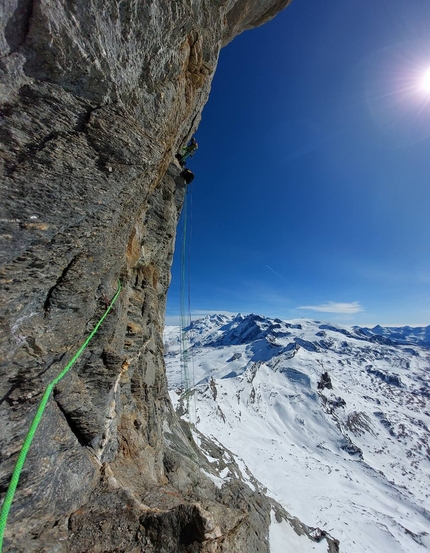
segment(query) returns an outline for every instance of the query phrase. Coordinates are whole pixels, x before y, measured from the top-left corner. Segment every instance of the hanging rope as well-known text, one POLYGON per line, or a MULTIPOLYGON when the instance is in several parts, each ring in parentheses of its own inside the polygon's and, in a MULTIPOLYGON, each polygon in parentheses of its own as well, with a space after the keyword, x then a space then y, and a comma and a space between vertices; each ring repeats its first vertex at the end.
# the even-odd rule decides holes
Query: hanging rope
POLYGON ((190 417, 190 403, 189 399, 191 386, 194 384, 194 377, 191 378, 188 364, 189 346, 188 334, 187 329, 191 323, 190 289, 189 252, 189 242, 188 237, 190 226, 188 222, 189 203, 191 202, 191 189, 188 185, 182 213, 182 238, 180 262, 180 300, 181 322, 181 365, 182 385, 186 399, 188 416, 190 417))
MULTIPOLYGON (((193 199, 191 186, 188 186, 190 207, 189 212, 189 236, 190 234, 188 250, 188 306, 189 332, 190 353, 192 369, 191 377, 192 387, 194 387, 196 383, 195 374, 195 365, 194 350, 192 346, 194 342, 194 329, 192 326, 191 303, 191 280, 190 276, 191 258, 191 250, 193 226, 193 199)), ((196 410, 196 392, 193 395, 193 401, 194 423, 197 424, 196 410)))
POLYGON ((116 301, 121 291, 121 284, 118 280, 118 288, 116 293, 103 315, 78 351, 58 376, 48 384, 42 398, 25 439, 17 460, 11 479, 0 513, 0 553, 2 552, 4 534, 7 522, 8 515, 12 504, 23 466, 35 434, 47 404, 52 391, 57 384, 66 374, 78 359, 90 341, 96 333, 116 301))

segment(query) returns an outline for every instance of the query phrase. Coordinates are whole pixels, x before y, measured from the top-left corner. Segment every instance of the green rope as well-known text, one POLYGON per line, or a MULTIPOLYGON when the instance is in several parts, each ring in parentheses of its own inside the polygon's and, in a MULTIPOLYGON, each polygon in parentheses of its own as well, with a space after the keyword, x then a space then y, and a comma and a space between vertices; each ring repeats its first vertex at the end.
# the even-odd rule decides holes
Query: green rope
POLYGON ((116 293, 103 315, 78 351, 73 357, 63 370, 47 387, 31 424, 18 457, 6 495, 0 513, 0 553, 2 552, 4 534, 8 516, 14 497, 15 492, 19 481, 20 475, 33 439, 49 399, 51 393, 58 382, 64 377, 80 356, 92 338, 96 333, 113 306, 119 295, 121 290, 121 284, 118 280, 118 288, 116 293))

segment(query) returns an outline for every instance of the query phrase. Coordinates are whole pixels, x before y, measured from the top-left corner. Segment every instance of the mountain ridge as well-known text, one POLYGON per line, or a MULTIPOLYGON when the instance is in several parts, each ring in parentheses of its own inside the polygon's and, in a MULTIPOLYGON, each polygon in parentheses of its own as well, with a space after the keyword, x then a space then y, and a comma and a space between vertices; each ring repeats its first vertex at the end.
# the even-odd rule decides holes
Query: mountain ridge
MULTIPOLYGON (((362 339, 370 339, 381 336, 391 338, 394 344, 406 345, 408 343, 430 347, 430 325, 413 327, 408 325, 400 326, 388 326, 376 325, 372 328, 365 326, 350 325, 346 327, 316 320, 314 320, 321 330, 331 330, 345 335, 359 339, 361 335, 366 337, 362 339), (351 334, 351 330, 357 335, 351 334)), ((246 315, 239 313, 235 315, 213 314, 197 319, 185 328, 186 331, 192 330, 195 324, 204 325, 206 321, 210 324, 212 322, 222 322, 226 325, 233 325, 245 320, 250 321, 263 321, 267 318, 255 313, 250 313, 246 315)), ((288 328, 300 328, 300 320, 306 320, 303 318, 294 320, 294 322, 290 322, 277 318, 273 318, 273 327, 278 324, 282 323, 288 328)))

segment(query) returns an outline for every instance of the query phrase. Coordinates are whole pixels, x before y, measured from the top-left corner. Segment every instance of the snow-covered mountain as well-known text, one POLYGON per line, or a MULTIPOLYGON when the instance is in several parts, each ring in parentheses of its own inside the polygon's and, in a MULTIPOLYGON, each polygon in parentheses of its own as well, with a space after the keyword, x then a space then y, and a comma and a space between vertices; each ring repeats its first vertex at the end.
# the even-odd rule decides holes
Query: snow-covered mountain
MULTIPOLYGON (((193 322, 187 333, 188 344, 186 366, 194 386, 190 400, 185 401, 181 391, 184 380, 181 359, 180 328, 166 327, 165 335, 167 371, 172 400, 181 410, 189 404, 189 412, 183 416, 195 423, 198 430, 234 453, 245 475, 250 472, 287 511, 309 525, 322 528, 339 540, 342 553, 418 553, 430 549, 430 329, 344 327, 302 319, 289 322, 252 315, 233 317, 214 315, 193 322)), ((288 530, 274 523, 271 541, 273 553, 283 553, 292 542, 288 530)), ((317 549, 297 549, 293 551, 313 551, 317 549)))
POLYGON ((424 327, 411 327, 407 326, 403 327, 383 327, 378 325, 371 329, 367 328, 353 327, 357 334, 363 334, 378 341, 379 339, 379 343, 405 345, 409 344, 430 347, 430 326, 424 327))

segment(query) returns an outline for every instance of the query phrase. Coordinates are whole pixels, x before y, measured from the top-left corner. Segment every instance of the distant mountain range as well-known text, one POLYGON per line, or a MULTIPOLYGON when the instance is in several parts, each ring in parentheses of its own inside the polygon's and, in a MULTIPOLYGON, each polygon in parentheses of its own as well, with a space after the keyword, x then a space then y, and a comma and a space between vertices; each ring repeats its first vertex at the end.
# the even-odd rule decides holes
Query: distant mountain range
POLYGON ((383 327, 378 325, 371 329, 367 328, 353 327, 355 332, 359 335, 362 334, 371 339, 380 340, 382 344, 385 339, 389 345, 389 343, 402 345, 409 344, 417 345, 425 347, 430 347, 430 326, 422 327, 411 327, 407 326, 401 327, 383 327))
MULTIPOLYGON (((260 316, 239 314, 235 317, 212 315, 193 322, 187 330, 186 367, 193 385, 191 394, 184 394, 179 327, 165 327, 166 364, 172 400, 185 419, 195 423, 197 429, 233 452, 244 474, 253 475, 279 503, 305 523, 322 528, 340 540, 340 551, 347 553, 416 553, 430 549, 430 326, 421 328, 349 327, 302 319, 289 322, 260 316)), ((289 534, 282 536, 281 526, 274 528, 272 553, 288 552, 289 534)), ((313 544, 293 551, 316 551, 313 544)))

